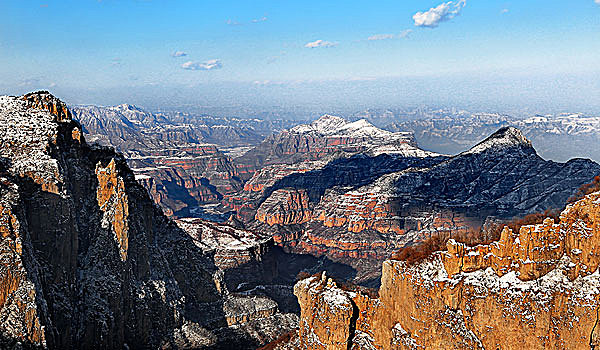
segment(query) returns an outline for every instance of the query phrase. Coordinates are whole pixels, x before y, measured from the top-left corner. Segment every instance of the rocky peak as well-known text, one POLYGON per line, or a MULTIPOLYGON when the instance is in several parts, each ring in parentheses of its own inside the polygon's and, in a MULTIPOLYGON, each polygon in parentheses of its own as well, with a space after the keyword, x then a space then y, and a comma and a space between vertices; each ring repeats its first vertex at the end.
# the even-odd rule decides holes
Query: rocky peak
POLYGON ((497 149, 495 150, 517 147, 524 147, 533 150, 533 147, 530 141, 524 136, 520 130, 514 127, 503 127, 475 146, 463 154, 472 154, 481 153, 489 149, 497 149))
POLYGON ((378 128, 365 119, 361 119, 353 122, 350 122, 340 117, 328 115, 325 115, 310 124, 304 125, 298 125, 289 131, 294 134, 313 134, 322 137, 339 137, 358 138, 381 139, 387 138, 396 139, 404 141, 409 140, 413 143, 412 137, 412 133, 404 132, 393 133, 389 131, 378 128))
POLYGON ((137 183, 123 156, 108 148, 89 146, 80 134, 80 124, 70 119, 70 113, 63 102, 46 92, 39 92, 19 97, 0 96, 0 349, 19 348, 67 349, 76 347, 117 349, 130 348, 253 348, 276 336, 280 325, 293 326, 294 317, 277 314, 277 303, 265 297, 230 295, 228 285, 237 286, 253 271, 256 284, 273 277, 273 262, 265 258, 272 244, 270 240, 257 237, 254 245, 252 233, 202 223, 200 228, 212 232, 201 237, 220 238, 218 250, 206 249, 191 235, 170 221, 151 201, 146 190, 137 183), (255 320, 267 331, 258 336, 239 328, 255 320), (239 326, 233 334, 226 326, 239 326), (220 243, 225 240, 230 243, 226 250, 220 243))
POLYGON ((600 303, 600 280, 598 250, 600 246, 600 191, 566 207, 557 224, 548 218, 541 224, 521 227, 519 234, 504 230, 500 240, 489 245, 470 247, 450 240, 447 252, 439 252, 421 262, 411 266, 402 261, 390 260, 383 263, 381 288, 377 299, 339 288, 334 283, 314 277, 298 282, 294 289, 301 307, 300 336, 299 349, 500 349, 596 349, 600 344, 600 332, 597 326, 600 303))
POLYGON ((36 91, 22 96, 22 99, 26 101, 29 107, 48 111, 56 117, 56 121, 62 122, 65 121, 67 122, 72 120, 72 116, 70 111, 68 109, 66 104, 51 94, 47 91, 36 91))
POLYGON ((310 124, 304 125, 299 125, 289 130, 292 133, 296 133, 301 134, 313 132, 321 134, 332 134, 340 128, 348 123, 346 120, 340 117, 329 115, 323 115, 318 119, 310 124))
POLYGON ((115 109, 123 110, 138 111, 142 111, 142 109, 134 105, 128 104, 122 104, 117 106, 116 105, 115 109))

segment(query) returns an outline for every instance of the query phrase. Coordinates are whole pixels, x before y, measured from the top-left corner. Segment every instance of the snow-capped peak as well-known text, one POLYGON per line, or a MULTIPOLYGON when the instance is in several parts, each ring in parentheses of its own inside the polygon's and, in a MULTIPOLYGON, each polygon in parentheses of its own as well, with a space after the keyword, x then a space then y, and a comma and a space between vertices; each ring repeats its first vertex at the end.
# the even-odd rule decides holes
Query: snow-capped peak
POLYGON ((480 153, 488 149, 497 149, 518 146, 532 147, 531 143, 522 133, 519 129, 512 127, 503 127, 483 141, 478 144, 464 154, 471 154, 480 153))
POLYGON ((353 122, 350 122, 337 116, 325 115, 310 124, 303 125, 299 125, 289 130, 289 133, 297 135, 309 135, 316 138, 337 139, 337 138, 346 139, 344 142, 348 142, 363 147, 365 152, 374 156, 382 154, 393 154, 402 155, 408 157, 421 157, 436 156, 437 154, 425 151, 418 148, 414 139, 414 135, 410 132, 392 132, 378 128, 365 119, 361 119, 353 122))
POLYGON ((291 129, 290 132, 299 134, 310 133, 315 133, 324 136, 360 137, 380 138, 393 136, 395 133, 380 129, 376 127, 366 120, 362 119, 354 122, 349 122, 342 118, 335 116, 325 115, 308 125, 299 125, 291 129))
POLYGON ((291 129, 290 128, 290 132, 300 134, 314 132, 325 135, 329 135, 334 133, 349 122, 340 117, 328 115, 323 115, 318 119, 310 124, 299 125, 291 129))
POLYGON ((134 105, 128 104, 120 104, 122 105, 115 106, 114 109, 124 111, 128 110, 131 111, 143 112, 144 111, 140 108, 134 105))

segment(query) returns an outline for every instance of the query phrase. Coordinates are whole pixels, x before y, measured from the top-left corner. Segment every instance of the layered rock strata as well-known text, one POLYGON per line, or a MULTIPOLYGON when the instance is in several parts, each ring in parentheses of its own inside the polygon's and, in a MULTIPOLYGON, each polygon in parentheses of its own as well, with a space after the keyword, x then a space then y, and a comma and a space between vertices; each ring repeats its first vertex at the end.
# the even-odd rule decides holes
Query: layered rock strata
POLYGON ((248 227, 272 231, 277 240, 297 251, 322 254, 353 265, 356 257, 380 260, 390 255, 394 250, 435 235, 458 236, 477 231, 487 222, 494 220, 505 220, 562 206, 578 187, 590 181, 594 174, 600 173, 600 165, 589 160, 575 159, 564 164, 540 159, 530 142, 515 128, 502 128, 467 152, 451 157, 412 158, 383 155, 376 157, 358 156, 334 161, 321 168, 289 175, 278 180, 268 187, 260 188, 257 211, 248 227), (306 206, 311 219, 295 220, 297 210, 289 205, 289 199, 283 191, 306 191, 309 198, 306 206), (290 230, 296 231, 296 235, 286 234, 290 230))
POLYGON ((112 146, 124 154, 130 166, 134 171, 138 180, 149 192, 155 203, 159 205, 168 216, 179 217, 192 215, 193 209, 208 203, 218 203, 224 195, 240 190, 242 186, 241 175, 231 157, 227 156, 214 144, 207 144, 206 141, 225 141, 227 132, 240 133, 239 138, 249 137, 255 143, 257 135, 246 135, 250 130, 240 130, 223 126, 219 127, 198 126, 173 122, 165 116, 150 113, 131 105, 122 105, 113 107, 79 106, 74 108, 74 118, 84 124, 83 131, 87 138, 101 145, 112 146), (223 134, 221 138, 209 136, 213 133, 223 134))
POLYGON ((208 204, 219 203, 224 196, 241 190, 242 182, 232 160, 221 152, 217 150, 215 146, 203 146, 202 149, 208 149, 213 151, 198 152, 196 148, 189 150, 190 146, 182 149, 178 154, 171 156, 165 156, 163 151, 161 156, 141 157, 129 158, 128 162, 136 167, 132 169, 136 173, 136 178, 149 192, 155 203, 159 205, 168 216, 179 217, 192 216, 193 209, 208 204))
POLYGON ((524 349, 587 349, 597 347, 600 343, 597 325, 600 306, 600 278, 598 254, 600 247, 600 193, 595 193, 567 207, 562 213, 558 224, 547 218, 542 224, 522 227, 518 234, 505 227, 500 240, 489 245, 469 247, 451 240, 448 244, 448 251, 436 253, 430 258, 411 267, 400 261, 388 260, 383 264, 382 283, 377 300, 357 292, 345 291, 325 276, 309 278, 296 284, 295 291, 302 309, 299 334, 301 349, 524 349))
POLYGON ((399 154, 410 157, 422 157, 435 154, 418 149, 411 133, 401 132, 394 133, 377 128, 365 120, 349 122, 337 116, 324 115, 312 123, 305 125, 300 125, 268 138, 256 147, 237 159, 238 164, 247 164, 260 168, 267 165, 278 164, 291 164, 306 160, 315 161, 334 155, 336 158, 344 155, 364 153, 376 156, 380 154, 399 154))
POLYGON ((189 235, 164 216, 152 202, 144 188, 140 186, 122 156, 109 149, 88 146, 80 133, 81 126, 69 118, 70 114, 62 102, 44 91, 20 97, 0 96, 0 348, 38 347, 54 349, 83 348, 135 348, 228 347, 232 338, 238 348, 253 348, 294 327, 294 317, 281 314, 272 300, 249 295, 246 310, 235 305, 245 303, 229 293, 224 275, 226 270, 215 265, 214 252, 203 251, 189 235), (265 326, 259 335, 255 322, 264 319, 265 326))

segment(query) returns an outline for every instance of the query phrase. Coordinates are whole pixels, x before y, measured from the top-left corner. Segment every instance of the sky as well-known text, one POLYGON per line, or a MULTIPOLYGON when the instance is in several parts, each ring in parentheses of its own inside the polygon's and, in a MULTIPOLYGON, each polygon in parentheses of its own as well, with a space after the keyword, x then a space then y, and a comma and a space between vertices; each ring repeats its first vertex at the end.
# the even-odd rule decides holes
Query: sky
POLYGON ((17 94, 37 89, 47 89, 71 103, 111 104, 132 103, 153 107, 186 105, 213 106, 285 106, 316 105, 354 108, 428 104, 466 107, 488 110, 528 109, 543 112, 581 111, 600 114, 600 0, 543 1, 539 0, 465 0, 323 1, 259 0, 255 1, 109 0, 1 0, 0 8, 0 94, 17 94))

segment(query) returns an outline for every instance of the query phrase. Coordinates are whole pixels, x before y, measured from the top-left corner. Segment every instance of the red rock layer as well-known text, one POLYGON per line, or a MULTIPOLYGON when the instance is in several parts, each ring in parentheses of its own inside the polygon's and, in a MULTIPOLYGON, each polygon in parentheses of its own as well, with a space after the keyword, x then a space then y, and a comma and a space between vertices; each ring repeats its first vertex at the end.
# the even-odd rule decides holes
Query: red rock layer
POLYGON ((193 153, 202 153, 197 157, 173 158, 158 158, 155 162, 156 167, 134 169, 138 180, 149 192, 154 202, 159 205, 167 215, 171 216, 183 208, 196 206, 206 203, 216 203, 220 201, 222 196, 238 191, 242 185, 238 174, 230 159, 218 152, 214 146, 205 146, 191 149, 193 153))
POLYGON ((284 189, 274 191, 272 195, 259 207, 256 213, 255 219, 260 222, 270 225, 280 224, 284 225, 297 224, 301 224, 307 222, 311 219, 311 212, 309 208, 309 199, 306 190, 284 189))

